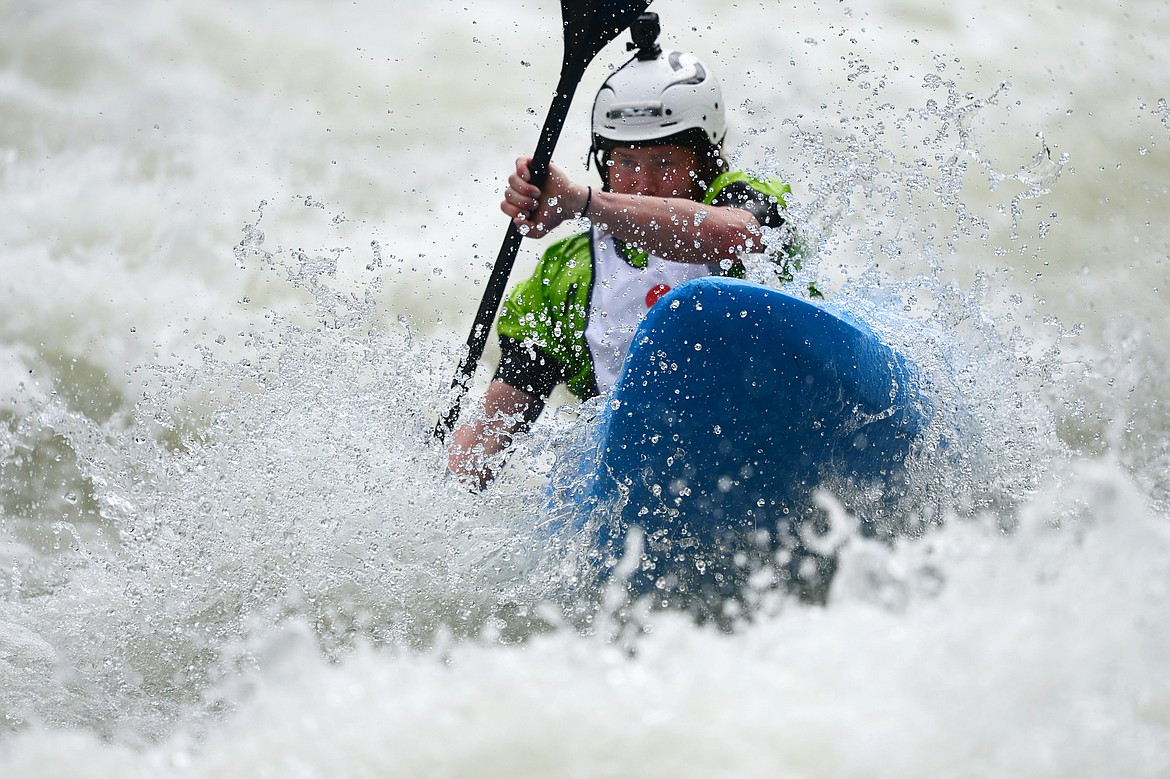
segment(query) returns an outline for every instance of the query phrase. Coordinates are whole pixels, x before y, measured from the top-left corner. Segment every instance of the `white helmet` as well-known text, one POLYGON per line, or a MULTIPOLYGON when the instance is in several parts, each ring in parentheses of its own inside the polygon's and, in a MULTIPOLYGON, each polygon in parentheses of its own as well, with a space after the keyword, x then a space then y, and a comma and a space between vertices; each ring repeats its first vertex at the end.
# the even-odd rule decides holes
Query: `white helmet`
POLYGON ((697 147, 701 144, 714 148, 719 146, 726 132, 725 111, 719 82, 707 66, 693 54, 673 50, 664 52, 644 50, 607 78, 596 96, 593 108, 592 131, 594 152, 607 151, 617 146, 639 146, 658 145, 671 141, 697 147))

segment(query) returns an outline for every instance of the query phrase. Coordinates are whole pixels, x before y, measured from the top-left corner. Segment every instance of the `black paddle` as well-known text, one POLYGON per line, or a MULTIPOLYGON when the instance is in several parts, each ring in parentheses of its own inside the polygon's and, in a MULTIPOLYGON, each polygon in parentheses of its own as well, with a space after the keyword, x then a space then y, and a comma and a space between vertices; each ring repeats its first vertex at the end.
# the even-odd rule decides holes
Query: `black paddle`
MULTIPOLYGON (((543 186, 554 149, 560 134, 577 86, 588 65, 603 47, 628 27, 652 0, 561 0, 564 38, 564 52, 559 82, 542 130, 530 169, 532 183, 539 187, 543 186)), ((522 240, 522 235, 514 223, 510 223, 498 255, 467 340, 468 351, 462 360, 451 386, 456 393, 451 407, 435 426, 434 437, 443 441, 459 417, 461 404, 484 348, 522 240)))

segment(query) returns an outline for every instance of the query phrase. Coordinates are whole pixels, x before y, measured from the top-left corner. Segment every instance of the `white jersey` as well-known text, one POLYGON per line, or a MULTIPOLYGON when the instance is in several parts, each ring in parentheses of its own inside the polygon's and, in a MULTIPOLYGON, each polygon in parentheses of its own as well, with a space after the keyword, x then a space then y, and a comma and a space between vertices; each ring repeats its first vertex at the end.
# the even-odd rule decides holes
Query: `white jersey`
POLYGON ((585 334, 591 357, 598 390, 603 394, 609 391, 616 382, 636 329, 650 307, 673 287, 692 279, 711 275, 719 269, 706 264, 672 262, 650 254, 644 269, 632 265, 617 247, 613 237, 593 227, 593 285, 585 334))

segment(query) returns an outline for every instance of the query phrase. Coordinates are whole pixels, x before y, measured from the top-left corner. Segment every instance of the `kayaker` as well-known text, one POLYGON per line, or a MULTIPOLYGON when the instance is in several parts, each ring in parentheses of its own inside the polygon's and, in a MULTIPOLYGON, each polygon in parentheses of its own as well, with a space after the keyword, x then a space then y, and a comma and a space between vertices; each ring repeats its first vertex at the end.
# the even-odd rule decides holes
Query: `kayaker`
POLYGON ((554 386, 563 383, 582 400, 608 391, 616 379, 635 330, 648 308, 671 288, 693 278, 715 274, 742 275, 741 255, 765 251, 762 228, 780 228, 787 186, 775 180, 760 181, 730 170, 722 151, 727 117, 720 85, 709 67, 692 53, 661 49, 656 42, 657 28, 649 35, 635 31, 636 55, 602 84, 593 103, 591 156, 601 177, 601 187, 575 183, 558 166, 550 166, 543 190, 529 183, 531 158, 521 157, 509 177, 500 208, 530 237, 542 237, 567 220, 588 219, 591 228, 553 243, 544 253, 531 277, 517 285, 503 305, 497 326, 502 358, 477 415, 456 430, 448 454, 448 470, 477 487, 492 478, 492 458, 510 445, 514 435, 537 418, 554 386))

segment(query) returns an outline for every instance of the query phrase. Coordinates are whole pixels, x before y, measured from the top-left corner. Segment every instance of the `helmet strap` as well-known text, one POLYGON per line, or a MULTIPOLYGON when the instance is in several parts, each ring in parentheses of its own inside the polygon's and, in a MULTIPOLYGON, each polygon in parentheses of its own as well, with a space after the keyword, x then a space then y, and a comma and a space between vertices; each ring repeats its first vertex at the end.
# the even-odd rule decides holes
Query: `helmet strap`
POLYGON ((590 169, 591 163, 596 165, 598 173, 603 185, 602 191, 608 191, 608 168, 605 162, 605 158, 608 152, 604 150, 594 141, 587 153, 585 159, 585 171, 590 169))

